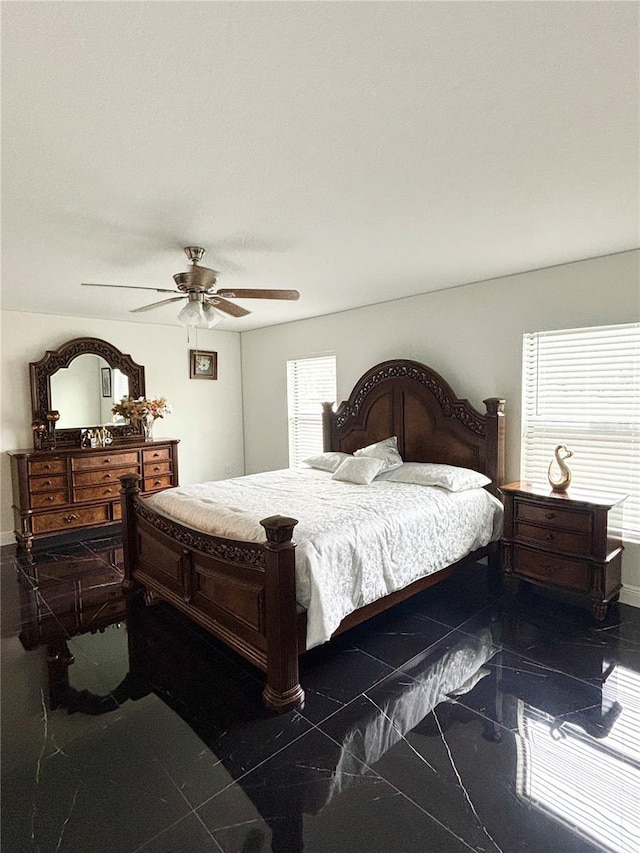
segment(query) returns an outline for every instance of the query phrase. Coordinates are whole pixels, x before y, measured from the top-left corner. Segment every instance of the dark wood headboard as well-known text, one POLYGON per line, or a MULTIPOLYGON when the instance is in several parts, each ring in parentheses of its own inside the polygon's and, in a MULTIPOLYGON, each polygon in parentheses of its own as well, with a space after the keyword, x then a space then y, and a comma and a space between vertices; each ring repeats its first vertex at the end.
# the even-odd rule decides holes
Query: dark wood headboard
POLYGON ((458 399, 447 382, 436 371, 418 362, 400 359, 383 362, 368 370, 356 384, 349 398, 334 412, 331 403, 323 404, 324 449, 351 453, 359 448, 393 435, 397 435, 399 451, 405 461, 446 463, 479 471, 492 479, 492 485, 487 488, 495 494, 504 481, 504 414, 505 400, 498 398, 485 399, 486 413, 481 413, 465 399, 458 399))

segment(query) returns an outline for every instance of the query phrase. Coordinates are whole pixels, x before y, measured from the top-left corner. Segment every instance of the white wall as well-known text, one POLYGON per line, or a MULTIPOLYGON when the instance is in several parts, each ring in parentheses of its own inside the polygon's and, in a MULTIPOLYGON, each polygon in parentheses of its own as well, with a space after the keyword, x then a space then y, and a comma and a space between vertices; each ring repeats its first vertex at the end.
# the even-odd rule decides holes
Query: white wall
POLYGON ((174 413, 155 422, 154 436, 178 438, 179 477, 181 485, 244 474, 240 350, 240 334, 198 329, 197 348, 218 352, 218 380, 190 380, 189 375, 189 349, 195 348, 194 331, 189 344, 185 326, 159 326, 27 313, 3 311, 0 318, 2 334, 1 389, 0 477, 2 502, 0 531, 3 545, 14 540, 9 459, 4 450, 33 447, 30 425, 32 420, 28 363, 41 359, 47 349, 56 349, 71 338, 89 336, 104 339, 145 367, 147 395, 165 396, 173 406, 174 413))
MULTIPOLYGON (((428 294, 242 334, 242 354, 245 424, 245 460, 248 473, 282 467, 288 465, 286 385, 286 359, 334 351, 337 357, 338 399, 347 397, 358 378, 376 363, 392 358, 412 358, 433 367, 452 385, 454 392, 483 410, 482 399, 498 395, 507 399, 507 480, 519 479, 522 335, 526 331, 628 322, 640 320, 640 252, 628 252, 428 294)), ((640 548, 628 545, 623 558, 623 580, 627 587, 627 601, 636 594, 640 606, 640 548)))

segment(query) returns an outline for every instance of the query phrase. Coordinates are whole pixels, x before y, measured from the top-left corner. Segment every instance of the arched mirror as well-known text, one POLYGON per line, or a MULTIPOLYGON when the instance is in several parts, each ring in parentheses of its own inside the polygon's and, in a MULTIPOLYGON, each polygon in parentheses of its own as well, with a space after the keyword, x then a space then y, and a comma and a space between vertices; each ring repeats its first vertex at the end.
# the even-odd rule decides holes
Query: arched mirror
POLYGON ((115 440, 139 439, 142 425, 126 423, 112 415, 111 408, 124 396, 139 397, 145 394, 144 367, 134 362, 129 355, 123 353, 107 342, 96 338, 78 338, 68 342, 55 351, 47 351, 41 360, 30 364, 31 389, 34 421, 47 421, 47 412, 59 412, 56 431, 56 446, 79 446, 83 429, 107 425, 115 440))

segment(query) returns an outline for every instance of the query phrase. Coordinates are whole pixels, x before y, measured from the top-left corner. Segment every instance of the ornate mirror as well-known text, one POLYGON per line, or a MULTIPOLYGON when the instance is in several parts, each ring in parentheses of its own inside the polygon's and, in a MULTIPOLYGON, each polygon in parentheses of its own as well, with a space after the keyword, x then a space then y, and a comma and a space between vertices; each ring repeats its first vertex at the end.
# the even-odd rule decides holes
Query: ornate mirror
MULTIPOLYGON (((110 408, 124 396, 139 397, 145 394, 144 367, 134 362, 129 355, 123 353, 107 342, 96 338, 77 338, 64 344, 57 350, 46 352, 42 359, 29 365, 34 423, 51 421, 50 412, 60 413, 55 432, 57 447, 80 446, 82 429, 108 425, 115 441, 139 439, 142 425, 115 421, 110 408)), ((35 447, 39 446, 34 433, 35 447)))

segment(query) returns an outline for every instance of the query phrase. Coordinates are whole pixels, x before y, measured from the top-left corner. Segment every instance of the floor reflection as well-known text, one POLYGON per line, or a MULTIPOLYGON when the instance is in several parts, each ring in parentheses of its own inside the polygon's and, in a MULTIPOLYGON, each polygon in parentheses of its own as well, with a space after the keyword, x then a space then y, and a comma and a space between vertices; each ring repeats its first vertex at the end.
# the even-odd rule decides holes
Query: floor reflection
POLYGON ((150 607, 122 594, 122 556, 117 540, 95 541, 44 551, 28 566, 17 561, 11 549, 3 549, 3 843, 11 851, 254 851, 456 851, 632 851, 640 830, 634 808, 640 794, 640 612, 621 604, 603 625, 592 622, 589 614, 530 594, 514 600, 487 590, 481 567, 430 591, 303 657, 301 668, 308 698, 304 708, 277 717, 267 713, 261 704, 262 674, 167 607, 150 607))

